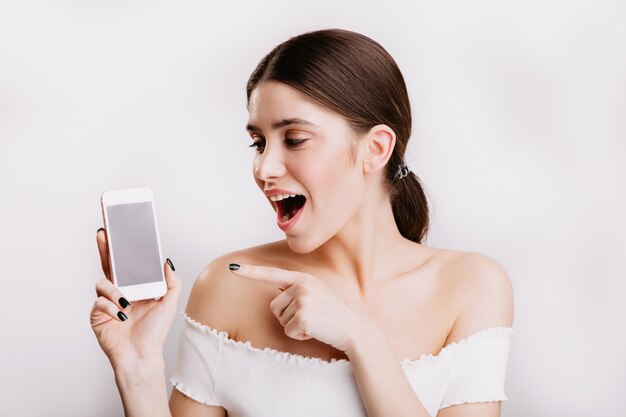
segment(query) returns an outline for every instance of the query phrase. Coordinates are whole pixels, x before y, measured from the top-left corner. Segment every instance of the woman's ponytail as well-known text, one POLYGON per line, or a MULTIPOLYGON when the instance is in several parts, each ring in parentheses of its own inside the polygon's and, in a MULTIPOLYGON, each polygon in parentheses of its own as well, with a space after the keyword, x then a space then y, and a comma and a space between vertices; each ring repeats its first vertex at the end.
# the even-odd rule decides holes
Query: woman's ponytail
POLYGON ((428 231, 429 223, 429 212, 427 199, 418 176, 409 171, 407 175, 402 178, 396 176, 392 179, 393 183, 394 191, 391 196, 391 202, 394 218, 397 226, 403 237, 421 244, 428 231))

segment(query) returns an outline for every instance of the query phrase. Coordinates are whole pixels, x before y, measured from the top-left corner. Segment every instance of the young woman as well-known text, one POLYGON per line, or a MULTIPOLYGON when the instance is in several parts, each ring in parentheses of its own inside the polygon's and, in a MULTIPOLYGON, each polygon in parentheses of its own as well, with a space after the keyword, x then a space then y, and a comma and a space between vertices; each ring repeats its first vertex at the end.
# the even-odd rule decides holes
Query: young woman
POLYGON ((254 179, 277 215, 276 221, 286 239, 229 253, 210 262, 197 278, 184 313, 177 367, 170 378, 174 388, 168 405, 162 347, 177 309, 181 286, 170 260, 164 265, 169 291, 162 299, 128 303, 111 281, 105 231, 98 230, 97 240, 105 276, 95 285, 98 296, 91 313, 91 325, 103 350, 110 359, 127 416, 380 416, 499 417, 501 401, 507 400, 503 389, 513 315, 512 287, 505 269, 486 255, 433 248, 422 244, 428 225, 428 205, 418 178, 403 161, 411 131, 410 105, 404 79, 392 57, 378 43, 360 34, 343 30, 320 30, 299 35, 275 47, 259 64, 248 81, 248 131, 252 139, 254 179))

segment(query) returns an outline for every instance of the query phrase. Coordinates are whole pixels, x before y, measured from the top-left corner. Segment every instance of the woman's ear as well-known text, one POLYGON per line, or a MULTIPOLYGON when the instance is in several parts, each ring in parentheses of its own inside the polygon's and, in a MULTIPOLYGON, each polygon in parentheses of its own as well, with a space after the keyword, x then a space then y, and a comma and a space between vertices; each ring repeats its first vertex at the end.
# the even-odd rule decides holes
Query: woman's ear
POLYGON ((363 161, 364 165, 363 168, 365 174, 374 174, 383 169, 391 156, 395 146, 396 136, 394 131, 389 126, 382 124, 372 127, 366 135, 365 140, 366 147, 363 161))

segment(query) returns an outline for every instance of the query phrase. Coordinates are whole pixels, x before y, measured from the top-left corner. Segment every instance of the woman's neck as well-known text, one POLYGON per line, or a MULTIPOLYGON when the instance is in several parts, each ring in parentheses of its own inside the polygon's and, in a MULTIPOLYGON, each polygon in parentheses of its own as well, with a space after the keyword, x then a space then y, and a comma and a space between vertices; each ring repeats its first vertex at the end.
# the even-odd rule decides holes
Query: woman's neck
POLYGON ((328 269, 335 276, 345 277, 345 285, 350 286, 355 285, 352 291, 358 292, 354 295, 364 298, 379 285, 402 269, 402 264, 406 263, 406 255, 412 244, 414 251, 416 243, 408 240, 401 235, 396 224, 389 199, 387 198, 374 204, 370 201, 369 207, 365 204, 361 209, 343 229, 321 246, 306 255, 309 260, 317 265, 324 265, 323 269, 328 269))

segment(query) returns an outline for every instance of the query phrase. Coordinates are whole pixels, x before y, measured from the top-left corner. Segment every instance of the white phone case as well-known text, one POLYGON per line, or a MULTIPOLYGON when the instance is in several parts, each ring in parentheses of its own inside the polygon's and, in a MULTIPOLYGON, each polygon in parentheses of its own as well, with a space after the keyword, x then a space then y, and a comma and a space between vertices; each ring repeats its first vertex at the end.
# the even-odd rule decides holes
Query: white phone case
POLYGON ((166 294, 167 288, 164 272, 164 266, 153 194, 151 189, 147 187, 132 188, 112 190, 102 193, 101 200, 102 213, 107 236, 110 263, 113 282, 129 301, 148 299, 153 298, 157 299, 166 294))

